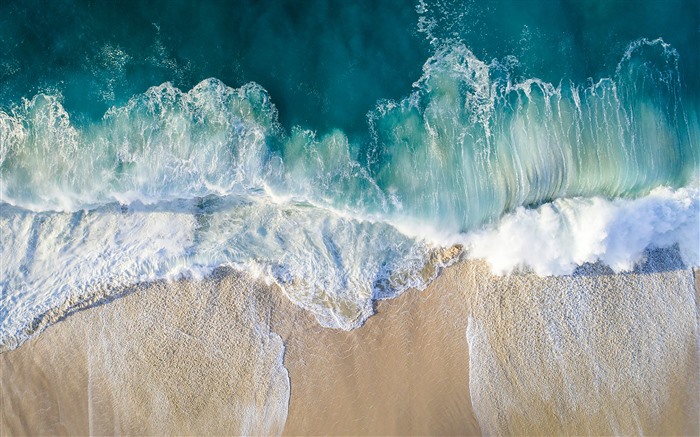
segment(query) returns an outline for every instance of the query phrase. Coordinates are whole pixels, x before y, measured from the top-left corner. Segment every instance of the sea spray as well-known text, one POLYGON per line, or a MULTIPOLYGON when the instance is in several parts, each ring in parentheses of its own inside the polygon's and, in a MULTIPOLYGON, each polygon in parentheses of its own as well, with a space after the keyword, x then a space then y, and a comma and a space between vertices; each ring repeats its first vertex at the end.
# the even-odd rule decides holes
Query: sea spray
POLYGON ((661 40, 639 40, 631 44, 618 66, 616 75, 585 86, 563 81, 558 86, 534 78, 516 82, 510 75, 508 63, 495 61, 489 65, 478 59, 463 45, 442 47, 425 65, 423 77, 415 84, 416 92, 400 102, 384 101, 370 117, 374 139, 368 160, 376 183, 396 200, 399 215, 421 220, 427 224, 464 232, 498 219, 502 214, 519 206, 534 206, 559 198, 580 196, 633 197, 646 194, 657 185, 680 187, 688 185, 697 172, 698 154, 698 125, 688 121, 679 96, 681 85, 677 67, 677 53, 661 40))
POLYGON ((679 254, 687 266, 700 266, 700 197, 697 184, 675 191, 666 188, 655 189, 647 196, 632 200, 627 199, 607 200, 601 197, 558 199, 534 209, 520 207, 512 213, 506 215, 494 226, 470 233, 464 237, 464 244, 468 249, 469 258, 486 259, 495 273, 506 274, 518 269, 532 270, 539 275, 567 275, 583 264, 601 261, 617 272, 631 271, 637 263, 644 262, 646 248, 660 248, 678 245, 679 254))

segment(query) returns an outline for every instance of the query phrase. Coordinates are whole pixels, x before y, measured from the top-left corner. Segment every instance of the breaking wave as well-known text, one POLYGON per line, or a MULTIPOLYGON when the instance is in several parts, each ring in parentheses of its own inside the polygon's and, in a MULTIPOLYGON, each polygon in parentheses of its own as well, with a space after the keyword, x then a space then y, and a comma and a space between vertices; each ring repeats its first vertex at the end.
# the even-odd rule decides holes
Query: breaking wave
POLYGON ((513 57, 484 63, 462 44, 443 44, 425 64, 412 93, 401 101, 383 100, 368 115, 369 140, 355 144, 341 130, 319 133, 297 127, 285 131, 269 93, 255 82, 235 89, 216 79, 206 79, 186 93, 166 82, 132 98, 126 105, 109 109, 98 123, 74 123, 57 95, 39 94, 0 113, 0 245, 2 300, 0 342, 16 346, 27 334, 32 321, 51 309, 88 297, 91 291, 156 279, 204 274, 221 265, 235 266, 279 284, 291 300, 314 313, 322 325, 347 329, 359 326, 372 312, 372 300, 395 296, 410 287, 425 287, 441 267, 455 261, 466 247, 466 256, 486 258, 497 273, 528 267, 543 275, 572 273, 579 264, 601 260, 617 271, 632 269, 647 247, 678 245, 687 263, 698 265, 698 121, 696 108, 682 102, 678 53, 663 41, 641 39, 630 44, 611 77, 581 84, 563 80, 556 85, 534 78, 519 80, 513 73, 518 61, 513 57))

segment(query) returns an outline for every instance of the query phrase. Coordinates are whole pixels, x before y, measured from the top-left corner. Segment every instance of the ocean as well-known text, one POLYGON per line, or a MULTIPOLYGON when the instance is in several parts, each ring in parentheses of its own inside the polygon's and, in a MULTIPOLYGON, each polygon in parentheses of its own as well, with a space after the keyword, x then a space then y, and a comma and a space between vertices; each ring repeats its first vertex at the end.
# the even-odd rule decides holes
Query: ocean
MULTIPOLYGON (((495 275, 534 274, 556 284, 597 264, 621 274, 638 271, 652 250, 673 250, 682 269, 700 266, 700 9, 697 1, 498 0, 341 1, 335 0, 246 1, 25 1, 0 2, 0 350, 12 350, 75 308, 110 300, 126 287, 163 280, 204 279, 220 268, 233 269, 251 280, 278 286, 292 303, 310 313, 322 327, 350 331, 363 325, 375 312, 378 301, 396 297, 410 289, 425 289, 444 268, 464 259, 484 260, 495 275)), ((466 336, 477 348, 487 336, 472 326, 466 336)))

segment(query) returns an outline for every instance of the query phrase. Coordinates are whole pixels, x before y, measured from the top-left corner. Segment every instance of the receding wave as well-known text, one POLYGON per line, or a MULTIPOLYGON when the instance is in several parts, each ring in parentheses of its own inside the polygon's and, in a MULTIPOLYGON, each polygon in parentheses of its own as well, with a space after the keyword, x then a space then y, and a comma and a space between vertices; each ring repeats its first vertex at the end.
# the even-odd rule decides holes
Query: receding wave
POLYGON ((319 133, 296 127, 287 132, 279 123, 272 97, 256 83, 233 89, 216 79, 206 79, 186 93, 166 82, 132 98, 125 106, 111 108, 98 123, 75 123, 63 107, 60 95, 40 94, 0 113, 0 216, 2 272, 2 343, 21 341, 28 322, 60 304, 85 297, 90 290, 207 271, 221 265, 237 266, 280 284, 292 301, 312 311, 323 325, 349 329, 360 325, 372 312, 372 299, 391 297, 410 287, 425 287, 439 267, 455 260, 460 249, 444 249, 460 243, 474 256, 485 257, 499 273, 525 266, 541 274, 567 274, 582 263, 603 260, 617 270, 630 270, 648 245, 680 245, 687 263, 698 263, 697 234, 698 210, 698 122, 696 108, 683 102, 677 52, 661 40, 641 40, 631 43, 611 76, 583 84, 516 78, 517 58, 483 62, 461 44, 444 44, 428 59, 412 93, 401 101, 383 100, 368 115, 369 140, 354 144, 341 130, 319 133))

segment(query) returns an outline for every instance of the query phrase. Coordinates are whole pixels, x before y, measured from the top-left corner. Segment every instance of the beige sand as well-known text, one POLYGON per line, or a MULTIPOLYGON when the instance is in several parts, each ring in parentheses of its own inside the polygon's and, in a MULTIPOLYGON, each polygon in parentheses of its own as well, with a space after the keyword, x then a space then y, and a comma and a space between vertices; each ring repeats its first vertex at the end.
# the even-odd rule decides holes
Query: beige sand
POLYGON ((211 280, 153 284, 111 302, 79 312, 54 325, 18 349, 0 355, 1 389, 0 434, 276 434, 299 435, 478 434, 477 416, 485 432, 499 434, 617 433, 622 434, 698 434, 698 271, 660 268, 658 272, 614 276, 603 271, 568 278, 538 278, 531 275, 492 277, 483 263, 468 261, 449 268, 427 289, 377 303, 377 315, 353 332, 324 329, 309 314, 288 303, 279 289, 255 284, 230 271, 211 280))
MULTIPOLYGON (((468 332, 471 361, 470 387, 479 423, 484 433, 494 435, 700 435, 699 396, 698 305, 692 271, 663 268, 654 273, 644 272, 614 275, 600 270, 576 277, 536 278, 528 274, 477 280, 471 286, 477 293, 468 332)), ((482 278, 484 273, 476 272, 473 278, 482 278)))
MULTIPOLYGON (((468 297, 464 288, 454 286, 458 279, 459 269, 448 269, 423 292, 410 291, 397 298, 379 302, 375 314, 360 328, 350 332, 322 328, 309 317, 304 323, 296 323, 286 344, 285 364, 290 373, 292 390, 288 418, 284 434, 289 435, 478 435, 479 429, 471 405, 469 390, 469 357, 465 334, 468 320, 468 297)), ((284 331, 277 326, 276 332, 284 331)))
POLYGON ((286 341, 285 361, 293 386, 286 432, 293 435, 332 434, 472 434, 478 430, 469 399, 465 300, 462 293, 447 293, 438 282, 423 293, 412 292, 378 305, 378 313, 363 327, 350 333, 321 328, 311 315, 290 304, 279 289, 255 285, 230 272, 222 278, 203 282, 158 283, 101 306, 83 310, 52 326, 16 350, 0 354, 2 435, 39 434, 279 434, 288 403, 286 372, 281 367, 279 337, 269 331, 267 319, 286 341))
POLYGON ((204 282, 156 283, 104 305, 81 311, 46 329, 43 333, 14 350, 0 355, 0 369, 2 380, 1 435, 98 435, 121 434, 141 435, 184 434, 254 434, 263 435, 280 433, 285 420, 289 393, 288 375, 282 364, 283 346, 280 338, 269 331, 267 320, 269 308, 258 304, 261 289, 233 273, 204 282))

